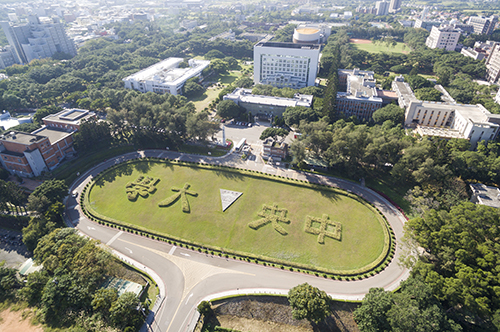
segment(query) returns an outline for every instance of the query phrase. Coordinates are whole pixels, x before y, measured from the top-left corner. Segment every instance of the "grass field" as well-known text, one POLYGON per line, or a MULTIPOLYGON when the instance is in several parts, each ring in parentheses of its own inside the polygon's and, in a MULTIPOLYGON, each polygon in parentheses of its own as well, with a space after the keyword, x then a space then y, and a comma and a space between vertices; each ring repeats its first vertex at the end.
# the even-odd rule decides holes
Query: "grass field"
POLYGON ((383 44, 363 43, 350 43, 352 46, 360 50, 363 50, 372 53, 402 53, 406 54, 410 51, 409 49, 404 43, 398 42, 396 46, 394 47, 390 46, 389 48, 388 46, 383 44))
POLYGON ((221 247, 231 251, 244 252, 332 270, 354 270, 370 264, 382 254, 386 234, 381 217, 365 204, 339 193, 326 189, 315 190, 298 185, 284 183, 280 181, 244 175, 227 170, 213 170, 156 162, 144 161, 122 165, 99 178, 89 194, 90 206, 99 214, 161 233, 212 246, 221 247), (320 217, 324 214, 342 224, 341 241, 325 237, 324 244, 318 244, 318 236, 304 232, 306 216, 320 217), (258 215, 264 205, 275 205, 288 210, 286 217, 290 220, 290 224, 279 223, 289 234, 281 236, 270 223, 256 230, 249 228, 248 223, 261 219, 258 215), (134 181, 141 175, 159 178, 156 191, 145 198, 139 196, 136 201, 129 201, 125 189, 126 184, 134 181), (197 193, 197 197, 187 195, 191 213, 182 212, 181 199, 169 207, 159 207, 158 203, 173 195, 172 187, 182 188, 187 182, 192 186, 188 189, 197 193), (244 193, 224 213, 221 207, 220 188, 244 193))

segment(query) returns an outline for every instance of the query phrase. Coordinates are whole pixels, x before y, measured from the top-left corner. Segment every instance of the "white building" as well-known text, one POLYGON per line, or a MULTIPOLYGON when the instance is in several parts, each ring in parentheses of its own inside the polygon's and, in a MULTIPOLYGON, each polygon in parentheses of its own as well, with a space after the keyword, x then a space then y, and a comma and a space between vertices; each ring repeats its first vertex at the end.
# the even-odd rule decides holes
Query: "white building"
POLYGON ((486 61, 486 76, 487 80, 491 83, 495 83, 499 81, 500 77, 500 44, 496 43, 493 47, 486 61))
POLYGON ((481 60, 485 58, 486 54, 487 53, 481 50, 472 48, 465 47, 459 52, 465 56, 473 58, 475 60, 481 60))
POLYGON ((73 41, 68 38, 64 29, 64 25, 60 23, 58 18, 53 18, 51 22, 42 23, 37 16, 30 15, 28 18, 28 23, 23 25, 12 25, 8 22, 4 21, 0 23, 9 43, 11 47, 12 54, 16 62, 20 64, 26 64, 35 59, 41 59, 51 57, 58 52, 62 52, 74 57, 77 53, 73 41))
POLYGON ((451 26, 445 26, 437 27, 433 26, 429 35, 426 40, 426 46, 433 49, 437 48, 444 49, 448 51, 454 51, 460 36, 460 30, 456 29, 451 26))
POLYGON ((191 78, 200 76, 203 70, 209 66, 210 61, 206 60, 196 60, 192 59, 188 61, 189 67, 185 68, 179 68, 179 64, 185 60, 181 58, 169 58, 162 61, 142 70, 123 79, 125 83, 125 88, 130 89, 134 89, 141 92, 153 92, 162 94, 167 93, 175 95, 182 94, 182 88, 187 80, 191 78))
POLYGON ((486 141, 493 140, 497 137, 500 127, 500 115, 492 114, 483 106, 479 104, 475 105, 469 105, 452 103, 420 101, 414 95, 410 88, 401 77, 397 77, 392 85, 399 97, 399 106, 405 108, 405 127, 414 128, 416 132, 423 136, 435 136, 445 138, 460 138, 469 140, 473 149, 479 141, 486 141))
POLYGON ((389 4, 391 3, 384 1, 377 1, 375 5, 376 11, 376 15, 387 15, 389 10, 389 4))
POLYGON ((389 9, 389 13, 394 13, 398 11, 401 8, 402 0, 391 0, 390 2, 389 9))
POLYGON ((317 73, 319 68, 320 48, 320 44, 302 44, 271 42, 259 42, 254 47, 254 82, 257 84, 267 84, 279 87, 301 88, 309 86, 314 86, 317 73))

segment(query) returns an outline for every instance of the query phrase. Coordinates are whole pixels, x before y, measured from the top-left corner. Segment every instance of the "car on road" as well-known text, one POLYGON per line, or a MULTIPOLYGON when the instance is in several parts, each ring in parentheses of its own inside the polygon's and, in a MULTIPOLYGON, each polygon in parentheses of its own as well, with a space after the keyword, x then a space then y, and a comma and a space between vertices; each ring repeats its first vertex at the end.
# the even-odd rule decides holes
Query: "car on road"
POLYGON ((73 191, 71 196, 74 198, 76 198, 78 196, 78 192, 76 190, 74 191, 73 191))

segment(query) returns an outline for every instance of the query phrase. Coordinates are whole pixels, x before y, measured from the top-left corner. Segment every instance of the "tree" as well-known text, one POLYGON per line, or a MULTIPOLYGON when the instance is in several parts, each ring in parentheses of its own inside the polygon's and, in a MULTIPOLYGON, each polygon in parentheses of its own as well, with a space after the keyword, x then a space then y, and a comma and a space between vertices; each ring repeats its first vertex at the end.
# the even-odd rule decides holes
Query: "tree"
POLYGON ((135 294, 130 292, 126 292, 119 297, 115 302, 113 302, 109 310, 110 316, 109 314, 110 321, 115 327, 122 330, 130 326, 130 327, 139 328, 143 320, 142 315, 143 314, 139 312, 140 308, 140 301, 135 294))
POLYGON ((331 314, 330 305, 331 298, 323 291, 306 283, 291 288, 288 294, 288 300, 292 309, 292 317, 297 320, 306 319, 316 324, 324 320, 327 316, 331 314))
POLYGON ((118 298, 118 291, 114 288, 108 288, 102 289, 97 290, 93 297, 93 299, 91 303, 92 307, 95 312, 99 312, 105 317, 109 316, 109 311, 112 305, 118 298))
POLYGON ((218 104, 217 109, 217 115, 225 119, 229 119, 236 118, 242 113, 242 108, 233 101, 231 100, 223 100, 218 104))
POLYGON ((201 301, 197 307, 198 312, 202 315, 206 315, 205 316, 211 313, 212 311, 211 305, 209 301, 201 301))
POLYGON ((201 85, 197 83, 192 81, 187 81, 183 87, 184 95, 188 97, 190 97, 198 95, 205 91, 205 90, 201 85))
POLYGON ((189 116, 186 121, 186 130, 189 137, 193 138, 197 138, 200 140, 206 140, 208 136, 213 136, 216 132, 220 130, 218 123, 209 121, 208 118, 208 114, 204 112, 199 112, 201 113, 196 113, 189 116))
POLYGON ((313 122, 319 119, 317 112, 310 108, 301 106, 294 107, 287 107, 283 114, 283 118, 286 124, 289 126, 299 125, 302 120, 309 122, 313 122))
POLYGON ((389 104, 375 111, 372 116, 373 119, 376 123, 381 124, 389 120, 393 122, 393 124, 402 124, 404 119, 404 110, 396 105, 392 104, 389 104))
POLYGON ((217 59, 222 59, 226 57, 224 53, 218 50, 214 49, 209 51, 204 55, 204 58, 208 60, 217 59))
POLYGON ((419 100, 428 101, 441 101, 441 97, 442 93, 438 90, 432 87, 427 87, 429 88, 422 88, 415 90, 415 95, 419 100))
POLYGON ((49 202, 54 203, 62 200, 68 193, 68 187, 64 180, 49 179, 45 181, 34 190, 31 195, 37 197, 45 196, 49 201, 49 202))
POLYGON ((253 86, 254 82, 250 77, 245 76, 238 79, 234 82, 234 85, 241 88, 250 88, 253 86))
POLYGON ((285 137, 288 135, 289 131, 285 129, 281 128, 266 128, 261 134, 259 138, 260 140, 264 140, 269 137, 273 137, 276 141, 278 137, 278 136, 285 137))

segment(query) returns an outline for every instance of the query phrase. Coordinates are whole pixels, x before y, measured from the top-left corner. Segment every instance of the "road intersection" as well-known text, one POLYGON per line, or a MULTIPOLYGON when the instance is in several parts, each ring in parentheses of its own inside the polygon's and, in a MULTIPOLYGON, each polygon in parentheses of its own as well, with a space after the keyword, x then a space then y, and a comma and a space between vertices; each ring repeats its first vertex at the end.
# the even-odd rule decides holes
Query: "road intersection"
MULTIPOLYGON (((86 218, 81 209, 78 198, 69 197, 66 202, 65 218, 68 225, 76 228, 82 233, 105 244, 121 259, 148 273, 158 283, 160 295, 143 330, 159 332, 178 332, 191 331, 198 317, 196 307, 200 301, 233 294, 265 293, 274 294, 286 294, 291 287, 306 282, 325 291, 336 299, 361 300, 371 287, 381 287, 387 290, 395 290, 409 275, 409 271, 398 264, 399 258, 402 254, 400 243, 397 244, 394 259, 384 271, 372 277, 356 281, 337 281, 323 278, 221 257, 190 250, 97 224, 86 218)), ((355 193, 372 203, 385 215, 396 236, 396 241, 400 241, 403 235, 403 225, 406 220, 402 214, 384 198, 368 188, 346 180, 266 165, 258 158, 251 160, 242 160, 238 154, 229 154, 223 157, 211 157, 185 154, 163 150, 146 150, 125 154, 105 161, 94 167, 78 178, 70 188, 70 192, 78 191, 79 195, 87 183, 104 170, 117 163, 140 157, 154 157, 176 159, 183 161, 207 163, 254 170, 336 187, 355 193)))

